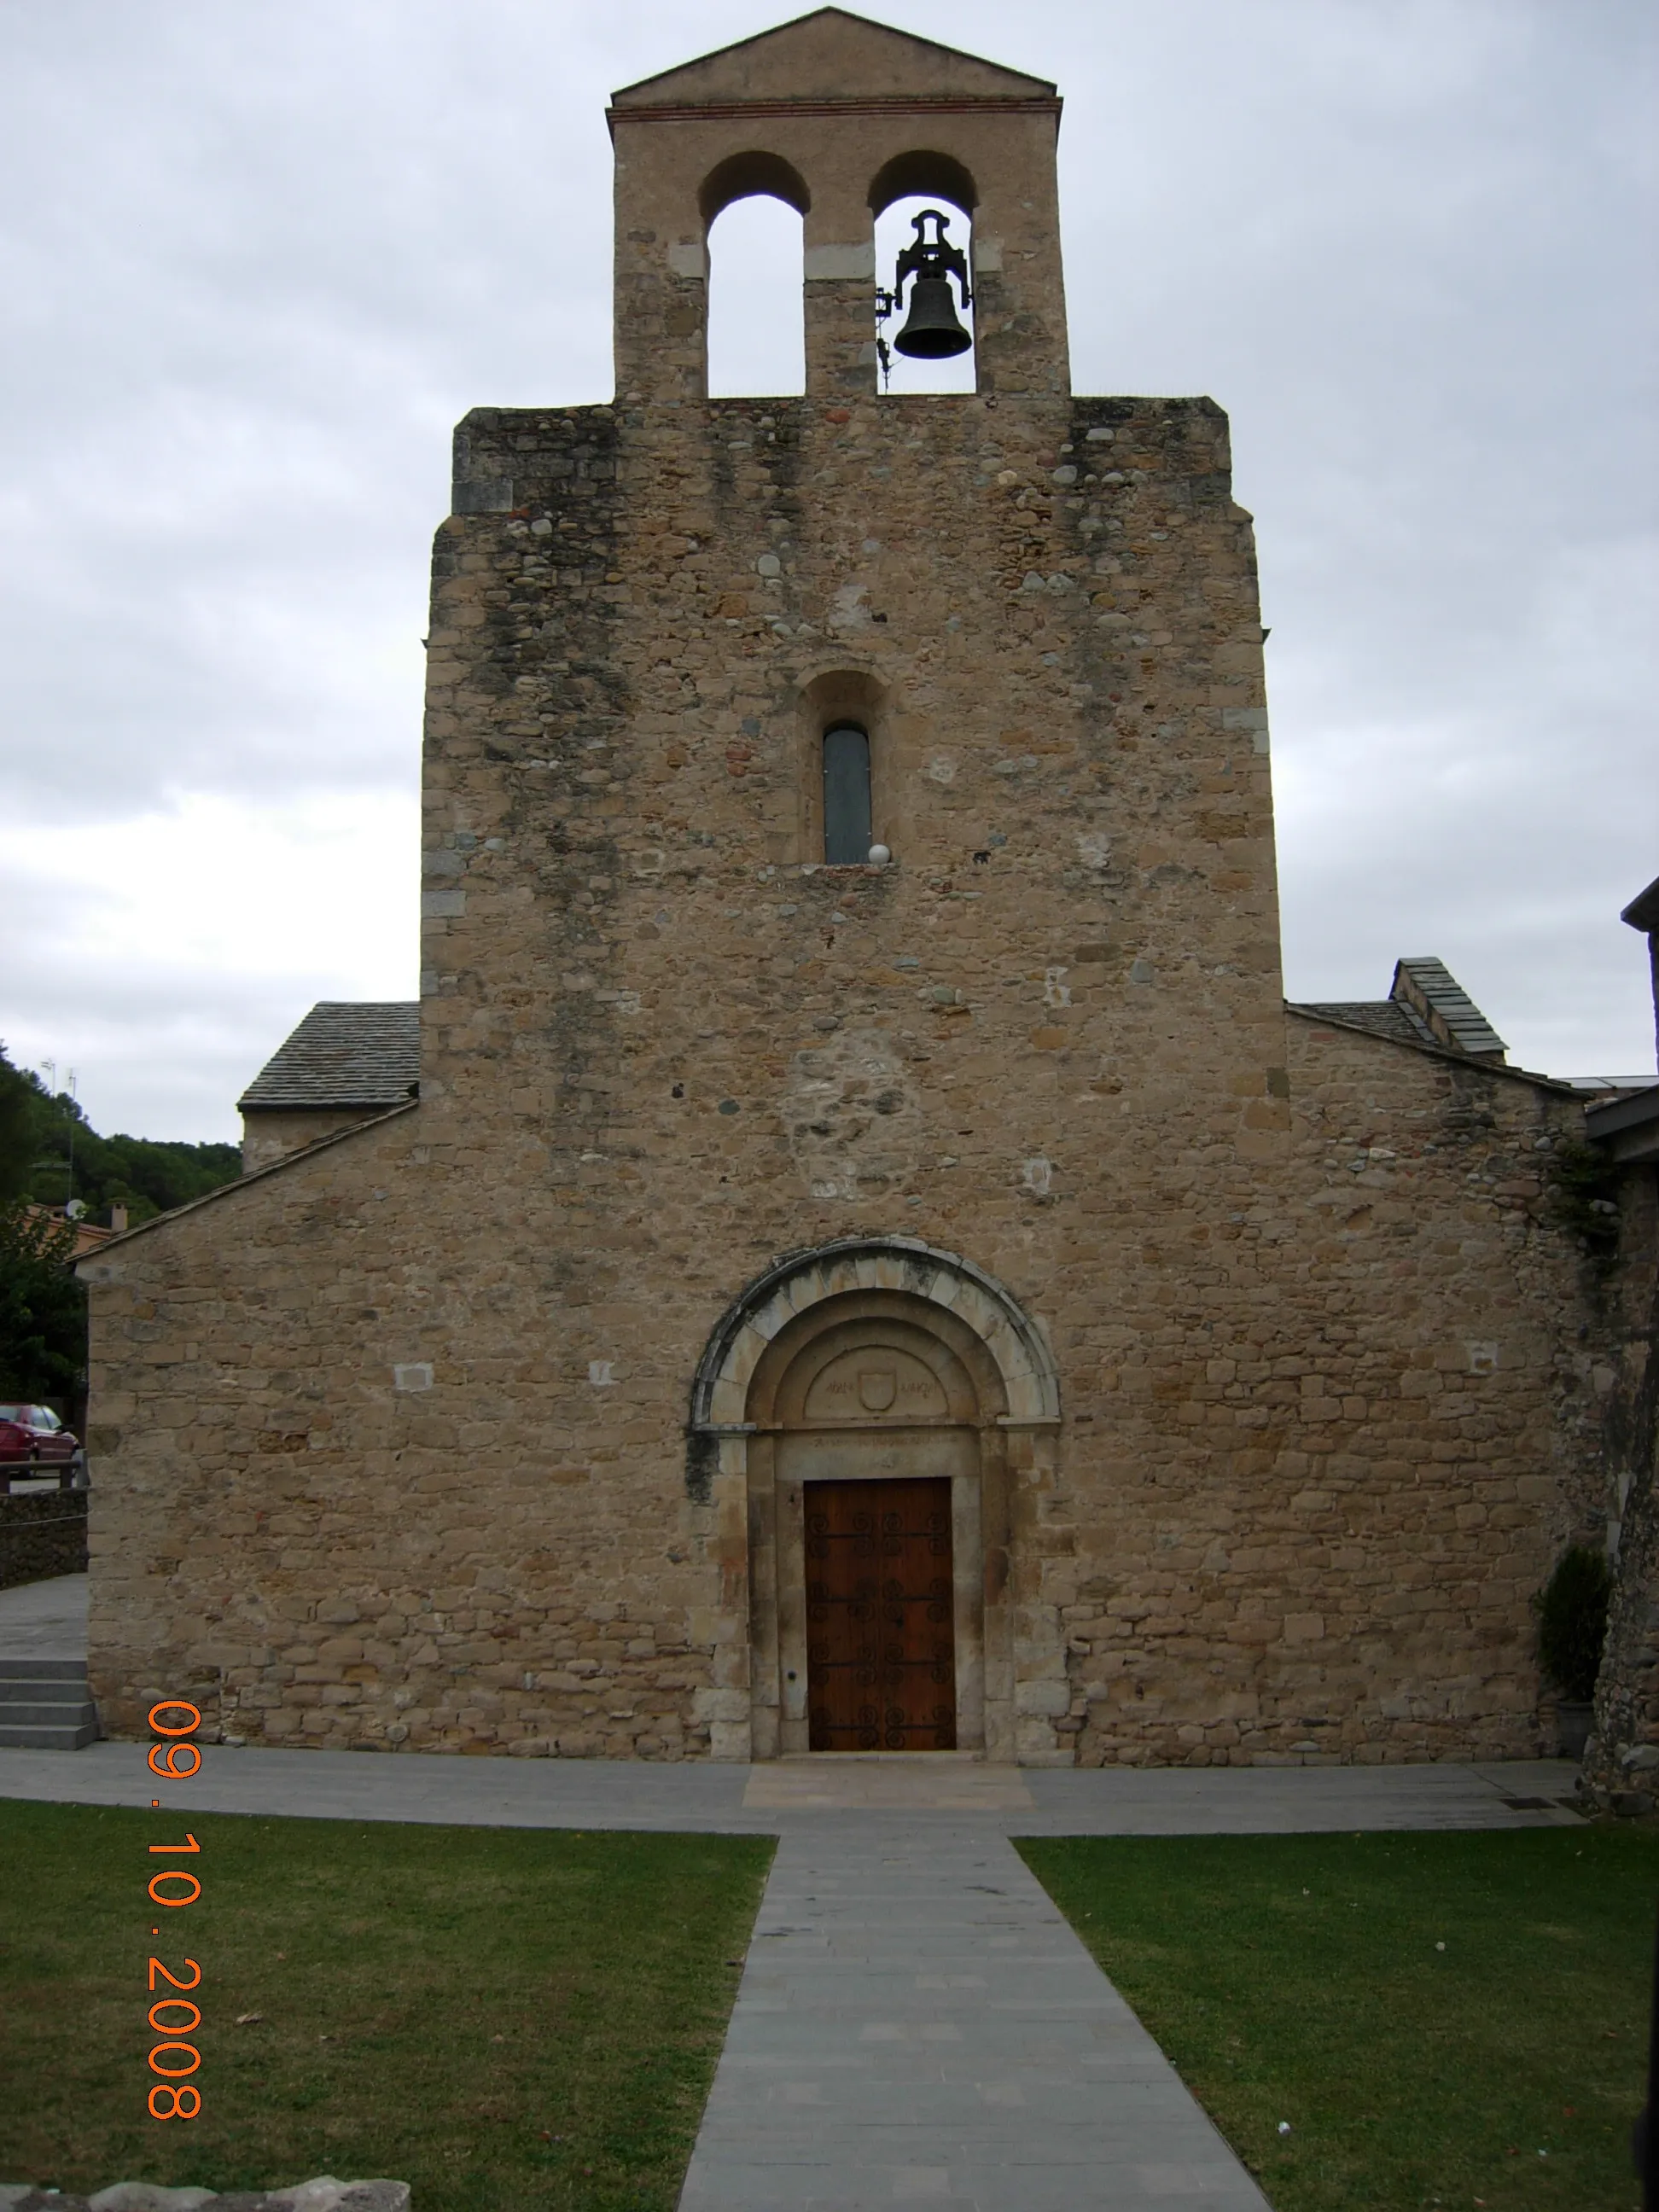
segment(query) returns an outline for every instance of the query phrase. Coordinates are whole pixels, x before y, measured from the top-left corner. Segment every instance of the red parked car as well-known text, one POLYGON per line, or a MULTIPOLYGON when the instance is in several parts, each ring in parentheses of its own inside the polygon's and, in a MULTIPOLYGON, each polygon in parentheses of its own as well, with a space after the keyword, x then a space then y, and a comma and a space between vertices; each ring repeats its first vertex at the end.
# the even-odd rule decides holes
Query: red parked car
POLYGON ((0 1479, 6 1482, 26 1474, 58 1473, 60 1487, 86 1487, 88 1480, 87 1461, 78 1439, 50 1408, 36 1404, 0 1403, 0 1479))

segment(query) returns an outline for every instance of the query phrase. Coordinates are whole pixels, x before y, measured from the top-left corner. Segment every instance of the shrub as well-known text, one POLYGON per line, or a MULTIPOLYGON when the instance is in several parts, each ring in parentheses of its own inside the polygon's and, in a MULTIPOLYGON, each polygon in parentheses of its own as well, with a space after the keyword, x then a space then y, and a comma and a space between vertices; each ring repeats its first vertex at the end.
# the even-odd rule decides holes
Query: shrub
POLYGON ((1535 1602, 1540 1620, 1539 1655, 1543 1668, 1565 1699, 1586 1703, 1593 1698, 1605 1637, 1613 1578, 1603 1553, 1580 1545, 1565 1552, 1535 1602))
POLYGON ((1589 1257, 1604 1267, 1617 1256, 1620 1231, 1618 1202, 1619 1170, 1599 1147, 1587 1143, 1566 1143, 1558 1146, 1551 1168, 1557 1219, 1577 1237, 1589 1257))

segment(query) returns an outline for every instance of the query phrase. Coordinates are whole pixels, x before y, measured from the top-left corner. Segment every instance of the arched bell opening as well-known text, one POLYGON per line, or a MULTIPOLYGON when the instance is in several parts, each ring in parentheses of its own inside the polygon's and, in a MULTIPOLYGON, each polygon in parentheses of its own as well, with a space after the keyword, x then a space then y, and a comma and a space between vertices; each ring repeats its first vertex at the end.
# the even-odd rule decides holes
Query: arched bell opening
POLYGON ((979 201, 978 189, 969 171, 954 157, 940 152, 917 149, 897 155, 884 164, 872 180, 867 199, 873 216, 878 219, 896 203, 908 197, 942 199, 970 221, 979 201))
POLYGON ((947 155, 918 150, 890 160, 872 180, 868 196, 874 219, 878 311, 890 309, 878 324, 883 388, 892 394, 973 392, 976 386, 972 276, 973 216, 978 196, 973 178, 962 164, 947 155))
POLYGON ((804 217, 811 207, 811 192, 799 171, 783 157, 769 152, 756 149, 729 156, 711 171, 698 191, 698 204, 706 228, 734 202, 760 194, 779 198, 804 217))
POLYGON ((687 1480, 700 1484, 717 1464, 713 1504, 729 1537, 722 1555, 734 1603, 740 1589, 748 1639, 749 1719, 739 1746, 732 1716, 717 1755, 767 1758, 817 1751, 951 1750, 1012 1760, 1017 1756, 1013 1646, 1015 1531, 1049 1464, 1059 1415, 1057 1379, 1043 1337, 1006 1291, 965 1260, 896 1237, 843 1240, 776 1263, 732 1305, 711 1339, 693 1389, 687 1480), (860 1603, 875 1608, 868 1623, 854 1617, 860 1603))
POLYGON ((710 398, 797 396, 805 391, 803 223, 811 197, 799 173, 780 156, 757 151, 734 155, 712 171, 699 191, 708 266, 707 304, 707 392, 710 398))

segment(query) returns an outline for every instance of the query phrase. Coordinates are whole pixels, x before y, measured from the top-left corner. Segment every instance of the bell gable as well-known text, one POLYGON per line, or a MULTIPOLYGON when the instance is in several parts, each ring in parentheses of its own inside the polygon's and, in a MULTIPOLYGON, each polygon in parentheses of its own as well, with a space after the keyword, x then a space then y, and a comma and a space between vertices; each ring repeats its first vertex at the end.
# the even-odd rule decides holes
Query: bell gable
POLYGON ((623 88, 612 94, 613 107, 619 111, 668 106, 706 107, 812 100, 853 104, 867 101, 1054 100, 1054 84, 830 6, 623 88))

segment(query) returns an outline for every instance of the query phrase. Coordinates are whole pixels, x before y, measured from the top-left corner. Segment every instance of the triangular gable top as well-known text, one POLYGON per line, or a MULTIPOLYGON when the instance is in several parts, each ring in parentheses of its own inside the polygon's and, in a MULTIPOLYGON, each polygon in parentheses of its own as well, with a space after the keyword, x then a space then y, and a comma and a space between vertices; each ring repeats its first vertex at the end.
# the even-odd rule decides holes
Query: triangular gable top
POLYGON ((834 7, 827 7, 617 91, 612 107, 620 111, 811 101, 925 100, 1054 101, 1055 85, 834 7))

